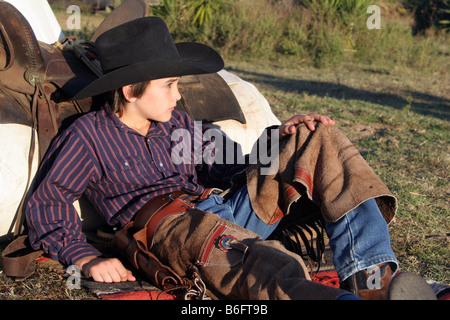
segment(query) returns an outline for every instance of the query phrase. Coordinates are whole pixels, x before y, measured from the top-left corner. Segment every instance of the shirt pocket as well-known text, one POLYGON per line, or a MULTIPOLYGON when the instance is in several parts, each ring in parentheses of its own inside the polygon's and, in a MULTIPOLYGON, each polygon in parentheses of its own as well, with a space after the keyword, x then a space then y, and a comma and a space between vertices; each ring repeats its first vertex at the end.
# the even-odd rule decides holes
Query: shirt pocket
POLYGON ((143 161, 138 157, 129 155, 125 155, 114 160, 106 163, 107 175, 108 180, 112 183, 120 183, 133 184, 140 185, 148 183, 148 176, 143 161))

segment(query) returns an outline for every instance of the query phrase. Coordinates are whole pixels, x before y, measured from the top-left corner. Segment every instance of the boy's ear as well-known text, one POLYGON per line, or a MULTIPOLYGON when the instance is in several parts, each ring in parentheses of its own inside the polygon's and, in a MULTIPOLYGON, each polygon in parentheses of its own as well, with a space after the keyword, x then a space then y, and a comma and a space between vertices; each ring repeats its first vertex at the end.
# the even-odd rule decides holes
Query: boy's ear
POLYGON ((132 85, 127 85, 122 87, 122 92, 125 98, 128 102, 133 102, 137 99, 133 96, 132 95, 132 85))

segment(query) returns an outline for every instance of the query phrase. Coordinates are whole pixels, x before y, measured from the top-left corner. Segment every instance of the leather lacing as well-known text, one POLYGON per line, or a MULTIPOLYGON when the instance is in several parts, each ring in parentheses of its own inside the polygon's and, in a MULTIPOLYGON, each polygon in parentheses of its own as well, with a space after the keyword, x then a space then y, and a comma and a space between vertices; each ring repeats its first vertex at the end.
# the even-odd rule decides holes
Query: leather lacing
POLYGON ((184 300, 211 300, 211 298, 206 295, 207 289, 205 284, 201 278, 196 267, 192 265, 187 269, 186 275, 188 276, 182 278, 183 284, 173 286, 169 288, 163 289, 157 296, 156 300, 158 300, 162 294, 170 293, 174 293, 178 291, 184 292, 184 300))

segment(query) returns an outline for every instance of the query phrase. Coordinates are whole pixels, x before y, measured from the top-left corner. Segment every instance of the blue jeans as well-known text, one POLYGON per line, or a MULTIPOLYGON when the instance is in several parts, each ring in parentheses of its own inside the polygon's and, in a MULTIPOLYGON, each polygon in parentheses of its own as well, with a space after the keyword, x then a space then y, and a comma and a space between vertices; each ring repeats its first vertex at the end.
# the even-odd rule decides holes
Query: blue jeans
MULTIPOLYGON (((382 263, 391 262, 398 264, 390 243, 390 239, 387 225, 374 199, 370 199, 357 207, 335 223, 326 225, 330 246, 333 253, 333 261, 341 282, 354 273, 382 263)), ((258 234, 266 240, 279 224, 270 225, 266 224, 256 215, 251 206, 247 188, 244 187, 227 200, 217 195, 212 195, 207 199, 195 206, 202 210, 214 213, 224 219, 258 234)))
POLYGON ((328 234, 330 241, 330 246, 333 253, 333 261, 341 282, 356 272, 357 272, 378 264, 390 262, 394 263, 396 267, 392 270, 393 274, 398 268, 398 263, 394 253, 391 247, 388 227, 374 199, 370 199, 361 204, 356 208, 345 215, 338 221, 332 224, 326 224, 325 228, 328 234))
POLYGON ((196 205, 196 207, 204 211, 208 211, 218 215, 222 218, 246 229, 254 232, 261 236, 264 240, 267 239, 277 226, 279 222, 273 225, 269 225, 265 223, 256 215, 251 206, 247 187, 245 186, 236 192, 231 198, 227 200, 217 195, 213 195, 196 205))

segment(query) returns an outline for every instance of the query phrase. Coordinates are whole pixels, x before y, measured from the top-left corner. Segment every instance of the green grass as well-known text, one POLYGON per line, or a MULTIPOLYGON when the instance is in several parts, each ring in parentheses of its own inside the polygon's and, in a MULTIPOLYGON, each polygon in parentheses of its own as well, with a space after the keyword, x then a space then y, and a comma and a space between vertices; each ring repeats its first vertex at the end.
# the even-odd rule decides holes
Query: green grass
POLYGON ((420 90, 414 91, 415 98, 410 99, 412 87, 411 69, 404 72, 376 73, 366 66, 353 64, 327 69, 319 69, 295 65, 283 67, 258 63, 231 61, 228 69, 255 84, 268 100, 279 120, 287 120, 293 113, 306 113, 315 111, 331 116, 358 148, 367 161, 388 186, 399 200, 398 215, 390 225, 392 245, 399 260, 402 270, 416 272, 427 278, 450 283, 449 252, 449 193, 448 174, 450 162, 449 150, 450 132, 449 114, 450 110, 450 92, 444 90, 449 84, 444 74, 438 88, 425 76, 419 73, 415 76, 421 79, 420 90), (384 89, 380 93, 380 84, 384 89))
POLYGON ((430 70, 440 70, 444 55, 440 52, 440 44, 447 39, 447 32, 436 30, 434 37, 414 36, 412 30, 413 16, 399 1, 379 0, 374 2, 365 0, 304 0, 282 1, 260 0, 234 0, 226 2, 219 2, 212 17, 200 27, 194 21, 194 15, 190 7, 192 2, 172 0, 166 0, 168 10, 154 12, 165 19, 176 41, 198 41, 212 46, 231 59, 267 59, 272 61, 289 60, 295 59, 304 63, 317 67, 337 66, 344 62, 368 63, 390 68, 405 66, 430 70), (381 30, 368 30, 366 22, 370 15, 365 12, 370 2, 380 6, 381 30))

